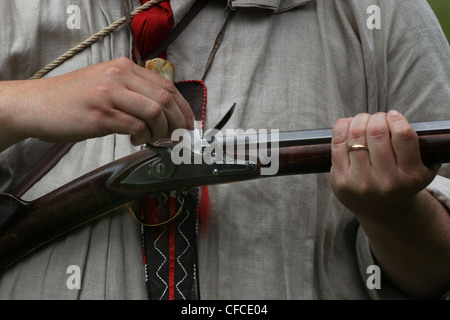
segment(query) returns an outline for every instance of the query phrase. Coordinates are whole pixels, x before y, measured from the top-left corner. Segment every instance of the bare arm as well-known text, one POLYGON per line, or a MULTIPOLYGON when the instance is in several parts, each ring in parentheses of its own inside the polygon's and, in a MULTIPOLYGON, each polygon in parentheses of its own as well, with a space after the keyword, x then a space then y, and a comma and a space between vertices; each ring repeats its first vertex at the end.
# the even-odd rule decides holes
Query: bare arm
POLYGON ((91 66, 58 77, 36 80, 12 81, 0 82, 0 151, 21 140, 31 137, 53 142, 77 141, 107 135, 113 133, 131 135, 131 142, 136 145, 148 142, 153 142, 161 138, 169 136, 172 131, 178 128, 193 129, 194 117, 188 104, 171 82, 152 72, 136 65, 126 58, 121 58, 91 66))
POLYGON ((372 115, 362 114, 350 119, 340 119, 333 128, 331 186, 342 203, 354 213, 370 241, 372 252, 389 280, 405 293, 418 298, 437 298, 450 288, 450 215, 446 209, 424 189, 434 178, 436 171, 423 166, 420 158, 417 136, 402 115, 392 111, 387 115, 383 113, 372 115), (368 145, 368 150, 348 151, 348 146, 354 144, 368 145))

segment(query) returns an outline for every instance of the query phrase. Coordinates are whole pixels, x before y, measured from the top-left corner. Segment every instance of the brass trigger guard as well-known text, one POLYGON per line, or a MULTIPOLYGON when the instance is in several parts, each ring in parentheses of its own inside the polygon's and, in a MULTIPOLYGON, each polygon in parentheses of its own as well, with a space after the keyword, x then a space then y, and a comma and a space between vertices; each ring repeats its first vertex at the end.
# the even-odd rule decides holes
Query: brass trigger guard
MULTIPOLYGON (((163 222, 155 224, 147 224, 140 218, 139 218, 134 209, 134 204, 135 204, 137 200, 132 201, 125 204, 125 208, 129 211, 138 223, 144 226, 148 227, 152 227, 161 226, 168 223, 172 221, 179 216, 179 214, 183 211, 185 204, 185 198, 183 198, 179 209, 174 216, 167 220, 163 222)), ((185 190, 183 193, 185 196, 187 193, 185 190)))

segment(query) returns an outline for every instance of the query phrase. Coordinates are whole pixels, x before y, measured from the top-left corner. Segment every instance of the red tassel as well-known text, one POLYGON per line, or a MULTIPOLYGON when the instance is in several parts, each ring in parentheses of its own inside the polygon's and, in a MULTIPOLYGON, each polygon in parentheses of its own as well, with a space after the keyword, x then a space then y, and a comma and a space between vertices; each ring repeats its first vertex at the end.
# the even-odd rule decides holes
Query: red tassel
POLYGON ((209 229, 210 209, 210 201, 208 187, 205 185, 202 190, 201 199, 199 209, 198 223, 199 225, 199 234, 205 234, 207 233, 209 229))
MULTIPOLYGON (((135 15, 132 21, 132 28, 134 37, 140 53, 143 59, 154 50, 166 37, 174 25, 173 13, 171 8, 170 1, 165 1, 153 6, 147 10, 135 15)), ((145 4, 148 0, 141 0, 141 4, 145 4)), ((165 59, 165 52, 160 56, 165 59)))

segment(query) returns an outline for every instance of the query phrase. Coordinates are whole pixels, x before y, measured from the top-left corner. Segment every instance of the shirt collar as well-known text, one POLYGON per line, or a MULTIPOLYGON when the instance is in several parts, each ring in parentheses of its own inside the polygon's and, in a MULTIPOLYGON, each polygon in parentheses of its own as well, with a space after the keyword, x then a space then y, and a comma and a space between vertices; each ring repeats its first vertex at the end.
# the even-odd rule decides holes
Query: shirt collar
POLYGON ((279 13, 290 10, 294 8, 306 4, 315 0, 228 0, 232 8, 236 8, 243 7, 241 8, 250 7, 257 7, 265 9, 271 9, 275 13, 279 13))

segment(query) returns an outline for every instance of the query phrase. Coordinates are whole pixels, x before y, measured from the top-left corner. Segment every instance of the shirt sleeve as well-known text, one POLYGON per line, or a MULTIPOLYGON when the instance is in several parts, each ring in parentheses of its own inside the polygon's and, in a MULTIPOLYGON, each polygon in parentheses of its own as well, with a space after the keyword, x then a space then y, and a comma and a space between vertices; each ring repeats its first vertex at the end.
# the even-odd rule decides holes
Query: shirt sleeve
MULTIPOLYGON (((430 193, 432 195, 442 204, 446 207, 449 212, 450 212, 450 199, 449 195, 450 185, 450 179, 442 177, 443 176, 436 176, 436 177, 433 181, 427 188, 427 189, 430 193)), ((442 299, 449 300, 450 300, 450 287, 449 289, 442 297, 442 299)))
MULTIPOLYGON (((405 294, 395 287, 388 281, 385 281, 381 274, 381 284, 379 289, 375 288, 371 289, 367 284, 368 278, 371 275, 367 271, 368 266, 376 266, 377 263, 371 251, 369 241, 367 237, 360 227, 357 233, 356 250, 358 264, 361 274, 362 281, 366 282, 366 286, 369 297, 374 300, 408 300, 413 299, 405 294)), ((449 290, 438 299, 445 300, 450 300, 450 287, 449 290)))
MULTIPOLYGON (((396 110, 404 114, 410 122, 442 120, 450 119, 450 110, 447 105, 450 100, 450 51, 448 42, 433 12, 425 0, 401 1, 388 1, 378 0, 381 11, 381 29, 369 30, 364 21, 359 27, 363 52, 366 61, 366 66, 369 112, 396 110)), ((366 5, 370 2, 365 1, 366 5)))
MULTIPOLYGON (((426 1, 417 0, 401 2, 393 2, 380 0, 376 1, 381 9, 382 21, 381 30, 369 30, 359 27, 364 54, 368 62, 367 73, 368 82, 369 112, 386 111, 393 109, 403 113, 410 122, 441 120, 450 119, 450 111, 448 103, 450 99, 450 52, 449 45, 435 16, 426 1)), ((442 165, 439 174, 427 188, 430 193, 446 207, 450 209, 450 165, 442 165)), ((356 243, 357 258, 363 282, 368 280, 367 267, 371 265, 377 265, 371 251, 369 241, 363 230, 359 228, 356 243)), ((373 299, 410 299, 382 278, 381 289, 367 289, 369 296, 373 299)), ((448 292, 440 298, 444 299, 450 299, 450 287, 448 292)))

